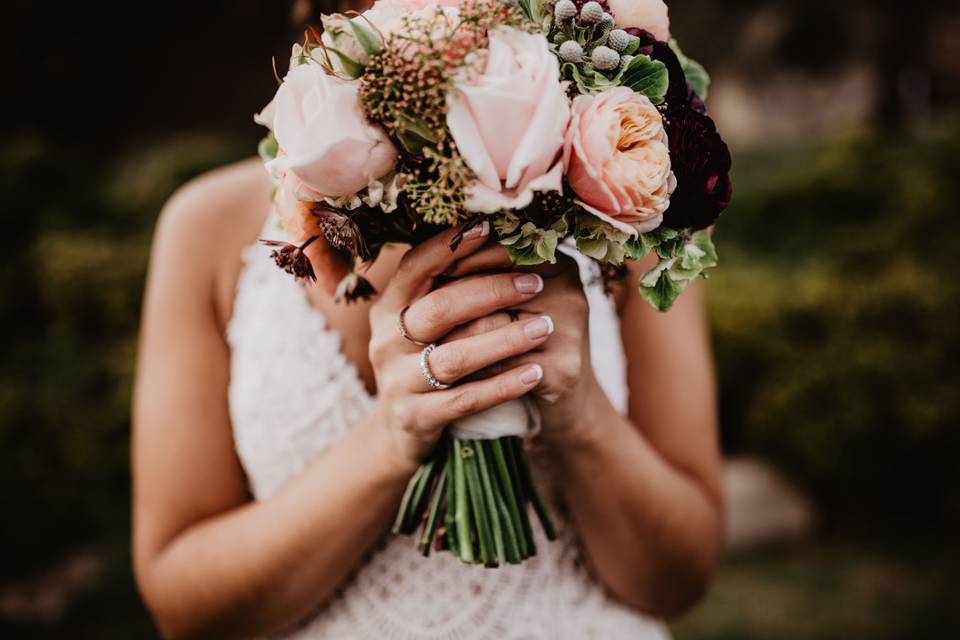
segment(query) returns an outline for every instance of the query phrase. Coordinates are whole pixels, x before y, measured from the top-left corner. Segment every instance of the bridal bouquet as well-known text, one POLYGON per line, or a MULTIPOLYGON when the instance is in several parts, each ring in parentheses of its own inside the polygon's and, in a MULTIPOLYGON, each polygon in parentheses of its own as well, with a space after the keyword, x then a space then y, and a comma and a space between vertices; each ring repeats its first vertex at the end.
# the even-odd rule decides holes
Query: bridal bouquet
MULTIPOLYGON (((596 262, 604 279, 624 276, 624 262, 655 254, 657 263, 638 282, 640 294, 658 310, 667 310, 686 286, 718 262, 709 230, 731 199, 730 155, 704 105, 710 79, 702 66, 684 55, 671 37, 664 0, 515 0, 379 0, 367 12, 323 16, 321 30, 309 30, 293 51, 289 69, 272 103, 255 119, 272 130, 259 147, 276 186, 275 204, 290 242, 271 242, 275 262, 297 278, 319 279, 345 301, 368 297, 375 291, 361 273, 387 242, 418 243, 449 227, 487 221, 517 266, 555 262, 559 243, 566 243, 596 262)), ((532 504, 549 540, 555 536, 553 524, 532 480, 521 441, 531 419, 524 402, 515 401, 451 426, 449 436, 409 483, 394 530, 409 535, 421 530, 417 544, 426 556, 432 547, 451 551, 466 562, 492 566, 520 562, 536 552, 527 508, 532 504)))

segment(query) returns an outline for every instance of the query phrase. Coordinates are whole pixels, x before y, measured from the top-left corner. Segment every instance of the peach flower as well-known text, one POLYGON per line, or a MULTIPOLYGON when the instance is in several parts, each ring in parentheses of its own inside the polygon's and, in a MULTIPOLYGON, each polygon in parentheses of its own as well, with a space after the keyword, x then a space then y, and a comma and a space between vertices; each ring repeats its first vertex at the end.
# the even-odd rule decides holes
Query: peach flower
POLYGON ((447 125, 463 159, 478 178, 468 187, 467 210, 490 213, 503 209, 523 208, 532 201, 534 191, 561 191, 562 168, 557 160, 570 113, 565 83, 561 83, 557 58, 550 52, 545 36, 500 26, 490 31, 488 50, 480 52, 478 66, 465 72, 455 82, 448 99, 447 125))
POLYGON ((608 0, 608 5, 618 28, 624 29, 629 28, 636 28, 648 31, 654 35, 658 40, 666 42, 670 39, 668 8, 664 0, 608 0))
POLYGON ((310 261, 317 277, 317 283, 332 295, 335 291, 342 278, 351 271, 351 261, 346 254, 334 250, 324 238, 318 218, 311 212, 317 208, 322 196, 310 188, 292 172, 287 172, 279 184, 275 195, 274 206, 289 241, 297 246, 301 245, 314 236, 320 236, 304 249, 304 253, 310 261))
POLYGON ((667 137, 660 113, 648 98, 625 87, 618 87, 599 95, 578 95, 573 102, 571 119, 564 146, 564 163, 569 184, 584 208, 611 225, 632 235, 650 231, 659 226, 670 203, 670 196, 677 184, 672 169, 667 137))
POLYGON ((327 75, 319 64, 309 62, 293 67, 288 73, 275 98, 273 131, 284 154, 267 164, 268 169, 276 178, 287 172, 293 172, 310 188, 326 196, 337 197, 349 196, 364 188, 373 179, 381 178, 393 169, 398 155, 396 149, 383 130, 367 121, 358 102, 358 83, 327 75))

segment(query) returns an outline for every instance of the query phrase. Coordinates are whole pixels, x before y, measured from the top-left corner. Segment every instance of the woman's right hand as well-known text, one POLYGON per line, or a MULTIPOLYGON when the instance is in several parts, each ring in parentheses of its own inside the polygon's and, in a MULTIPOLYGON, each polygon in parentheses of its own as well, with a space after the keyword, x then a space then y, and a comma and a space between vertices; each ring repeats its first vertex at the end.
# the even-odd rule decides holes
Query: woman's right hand
POLYGON ((527 363, 489 378, 457 384, 446 390, 434 390, 420 373, 420 354, 423 347, 401 336, 397 319, 406 307, 404 322, 408 335, 422 343, 439 343, 429 357, 429 367, 436 380, 450 385, 482 369, 527 352, 544 343, 554 328, 550 318, 539 316, 441 344, 440 339, 459 326, 533 299, 544 288, 540 275, 529 273, 498 273, 462 278, 434 290, 434 279, 458 261, 483 246, 489 235, 489 224, 485 222, 465 231, 455 252, 449 247, 458 230, 445 231, 405 253, 396 273, 371 308, 371 336, 369 355, 375 373, 380 411, 403 461, 415 465, 423 461, 434 447, 444 428, 454 421, 524 395, 537 386, 544 374, 539 364, 527 363))

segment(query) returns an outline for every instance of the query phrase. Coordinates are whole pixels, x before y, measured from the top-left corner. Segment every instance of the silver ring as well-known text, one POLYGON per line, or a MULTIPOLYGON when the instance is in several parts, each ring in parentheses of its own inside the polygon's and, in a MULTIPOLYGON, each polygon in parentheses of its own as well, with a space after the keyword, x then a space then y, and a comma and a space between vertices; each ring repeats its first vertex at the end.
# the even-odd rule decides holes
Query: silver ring
POLYGON ((405 315, 411 306, 407 304, 401 311, 398 317, 398 327, 400 335, 405 339, 419 346, 426 347, 429 343, 422 342, 409 335, 405 323, 405 315))
POLYGON ((430 354, 438 347, 435 343, 431 343, 422 350, 420 356, 420 371, 423 377, 433 390, 444 390, 450 388, 451 385, 442 383, 434 376, 430 368, 428 359, 430 354))

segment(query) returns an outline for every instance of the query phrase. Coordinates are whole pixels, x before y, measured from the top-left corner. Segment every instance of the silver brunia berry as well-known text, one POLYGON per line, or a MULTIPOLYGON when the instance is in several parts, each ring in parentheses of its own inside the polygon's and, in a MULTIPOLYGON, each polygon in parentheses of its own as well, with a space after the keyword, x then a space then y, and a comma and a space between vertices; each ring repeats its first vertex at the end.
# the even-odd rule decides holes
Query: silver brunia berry
POLYGON ((567 40, 560 45, 558 52, 561 59, 565 62, 575 63, 581 61, 583 54, 583 48, 576 40, 567 40))
POLYGON ((595 24, 602 21, 605 13, 599 2, 591 1, 584 4, 580 13, 580 22, 584 24, 595 24))
POLYGON ((631 36, 625 31, 621 29, 613 29, 608 36, 607 46, 618 52, 622 52, 629 44, 631 40, 631 36))
POLYGON ((618 69, 620 62, 620 57, 618 53, 612 49, 606 46, 598 46, 593 51, 591 57, 591 61, 595 69, 603 71, 618 69))
POLYGON ((566 22, 574 18, 577 14, 577 10, 576 6, 572 0, 560 0, 555 4, 554 11, 554 16, 557 21, 562 22, 566 22))

